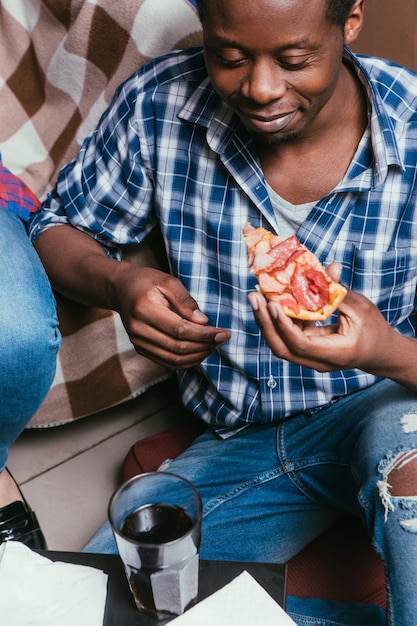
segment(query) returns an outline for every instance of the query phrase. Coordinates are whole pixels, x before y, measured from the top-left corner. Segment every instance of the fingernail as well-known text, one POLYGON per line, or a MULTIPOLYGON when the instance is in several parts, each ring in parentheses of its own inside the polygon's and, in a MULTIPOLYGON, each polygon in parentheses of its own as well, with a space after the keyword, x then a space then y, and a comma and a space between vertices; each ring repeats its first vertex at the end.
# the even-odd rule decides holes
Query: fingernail
POLYGON ((220 332, 215 335, 214 340, 217 343, 219 343, 227 341, 229 338, 229 333, 225 332, 220 332))
POLYGON ((205 322, 207 321, 207 317, 203 312, 198 309, 194 309, 193 312, 193 314, 197 321, 205 322))
POLYGON ((270 314, 270 315, 272 318, 273 319, 277 319, 278 315, 277 308, 273 301, 268 303, 268 307, 270 314))
POLYGON ((259 306, 258 299, 256 295, 254 294, 249 297, 249 301, 253 311, 255 312, 258 310, 259 306))

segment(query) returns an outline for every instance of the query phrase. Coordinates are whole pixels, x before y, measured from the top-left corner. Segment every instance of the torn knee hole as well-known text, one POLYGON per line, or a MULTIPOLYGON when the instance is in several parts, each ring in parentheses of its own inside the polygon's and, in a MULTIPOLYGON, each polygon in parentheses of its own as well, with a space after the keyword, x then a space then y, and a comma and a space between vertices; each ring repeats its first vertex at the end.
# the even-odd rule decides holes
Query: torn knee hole
POLYGON ((399 454, 394 460, 394 464, 387 473, 386 478, 390 488, 390 492, 392 496, 403 497, 411 497, 417 495, 417 451, 413 450, 399 454))
POLYGON ((392 499, 393 496, 399 498, 417 498, 417 450, 410 450, 401 452, 387 461, 381 463, 382 479, 377 484, 379 491, 380 498, 385 509, 385 520, 389 511, 394 511, 394 505, 392 499))

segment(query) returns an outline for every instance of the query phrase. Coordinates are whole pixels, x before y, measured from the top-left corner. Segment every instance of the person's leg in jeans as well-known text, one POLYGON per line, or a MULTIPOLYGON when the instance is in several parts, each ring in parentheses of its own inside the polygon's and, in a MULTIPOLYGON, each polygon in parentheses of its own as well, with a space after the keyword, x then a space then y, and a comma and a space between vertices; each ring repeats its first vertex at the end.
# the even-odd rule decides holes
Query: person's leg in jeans
MULTIPOLYGON (((353 395, 321 409, 293 417, 279 426, 251 427, 224 442, 209 432, 198 438, 190 448, 178 458, 163 465, 163 469, 183 475, 194 483, 201 493, 204 502, 202 558, 278 562, 287 561, 333 522, 342 510, 349 511, 362 517, 371 536, 375 533, 374 545, 388 568, 388 592, 390 599, 390 624, 408 626, 417 612, 416 599, 411 591, 417 576, 417 534, 413 533, 413 516, 417 498, 404 493, 391 497, 388 475, 400 471, 408 463, 397 469, 397 460, 409 460, 408 467, 412 478, 413 454, 402 455, 417 448, 416 435, 413 431, 413 418, 417 409, 417 395, 389 381, 383 381, 370 389, 353 395)), ((386 621, 380 609, 370 606, 289 599, 289 605, 299 624, 357 624, 375 626, 386 621)), ((116 551, 108 526, 104 526, 87 547, 89 551, 116 551)))
POLYGON ((375 547, 385 566, 388 602, 388 625, 405 626, 417 622, 417 595, 415 591, 417 583, 417 394, 389 381, 383 381, 370 390, 352 410, 365 413, 367 417, 354 452, 352 466, 353 477, 360 489, 358 496, 364 521, 375 547))
MULTIPOLYGON (((330 506, 325 506, 309 495, 305 495, 292 474, 312 467, 312 471, 333 468, 338 474, 339 462, 347 484, 348 462, 346 454, 336 458, 330 437, 323 438, 319 428, 315 429, 314 424, 321 416, 298 416, 292 423, 300 420, 300 433, 307 422, 313 434, 317 434, 319 442, 315 444, 308 433, 307 438, 312 444, 313 453, 308 456, 302 452, 302 460, 294 463, 285 461, 285 428, 281 429, 275 425, 251 427, 227 440, 220 440, 210 429, 201 436, 177 459, 166 461, 160 469, 183 475, 194 483, 201 493, 204 505, 200 557, 207 559, 274 562, 286 562, 335 521, 340 515, 331 499, 330 506), (325 450, 320 450, 319 443, 325 444, 325 450)), ((363 626, 378 626, 385 623, 383 612, 373 607, 347 607, 334 603, 324 603, 288 598, 288 610, 299 625, 321 624, 359 624, 363 626), (353 611, 359 620, 354 621, 353 611), (320 622, 315 616, 320 615, 320 622)), ((86 552, 101 552, 118 553, 108 523, 105 523, 85 547, 86 552)))
POLYGON ((23 222, 14 214, 0 207, 0 351, 1 357, 0 380, 0 509, 14 500, 20 500, 21 496, 14 481, 5 470, 9 449, 33 416, 45 397, 51 385, 55 371, 57 354, 60 343, 54 298, 47 278, 40 261, 26 234, 23 222))

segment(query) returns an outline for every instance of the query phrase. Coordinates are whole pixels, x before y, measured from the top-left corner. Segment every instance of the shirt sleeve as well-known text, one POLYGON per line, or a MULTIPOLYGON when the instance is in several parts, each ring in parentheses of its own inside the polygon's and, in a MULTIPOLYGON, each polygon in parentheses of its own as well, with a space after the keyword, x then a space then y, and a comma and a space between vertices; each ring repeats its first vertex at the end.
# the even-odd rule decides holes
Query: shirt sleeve
POLYGON ((146 124, 139 124, 138 120, 151 119, 151 114, 139 110, 138 97, 139 89, 137 76, 133 76, 116 93, 113 100, 94 131, 86 137, 77 157, 60 171, 55 188, 43 203, 39 212, 29 222, 29 236, 33 242, 44 230, 59 224, 69 224, 91 236, 110 251, 122 245, 139 243, 153 227, 154 184, 152 168, 149 162, 149 147, 153 142, 152 137, 143 137, 146 124), (141 143, 146 147, 143 151, 141 143))

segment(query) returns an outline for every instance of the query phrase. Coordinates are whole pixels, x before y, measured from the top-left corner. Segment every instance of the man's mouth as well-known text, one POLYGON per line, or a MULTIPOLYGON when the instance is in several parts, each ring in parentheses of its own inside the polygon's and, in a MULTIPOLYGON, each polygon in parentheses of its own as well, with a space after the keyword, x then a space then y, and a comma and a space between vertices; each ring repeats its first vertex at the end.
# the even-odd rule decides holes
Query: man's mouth
POLYGON ((274 133, 283 130, 294 118, 296 114, 296 110, 283 115, 268 117, 264 117, 248 113, 244 113, 244 118, 250 128, 262 133, 274 133))

